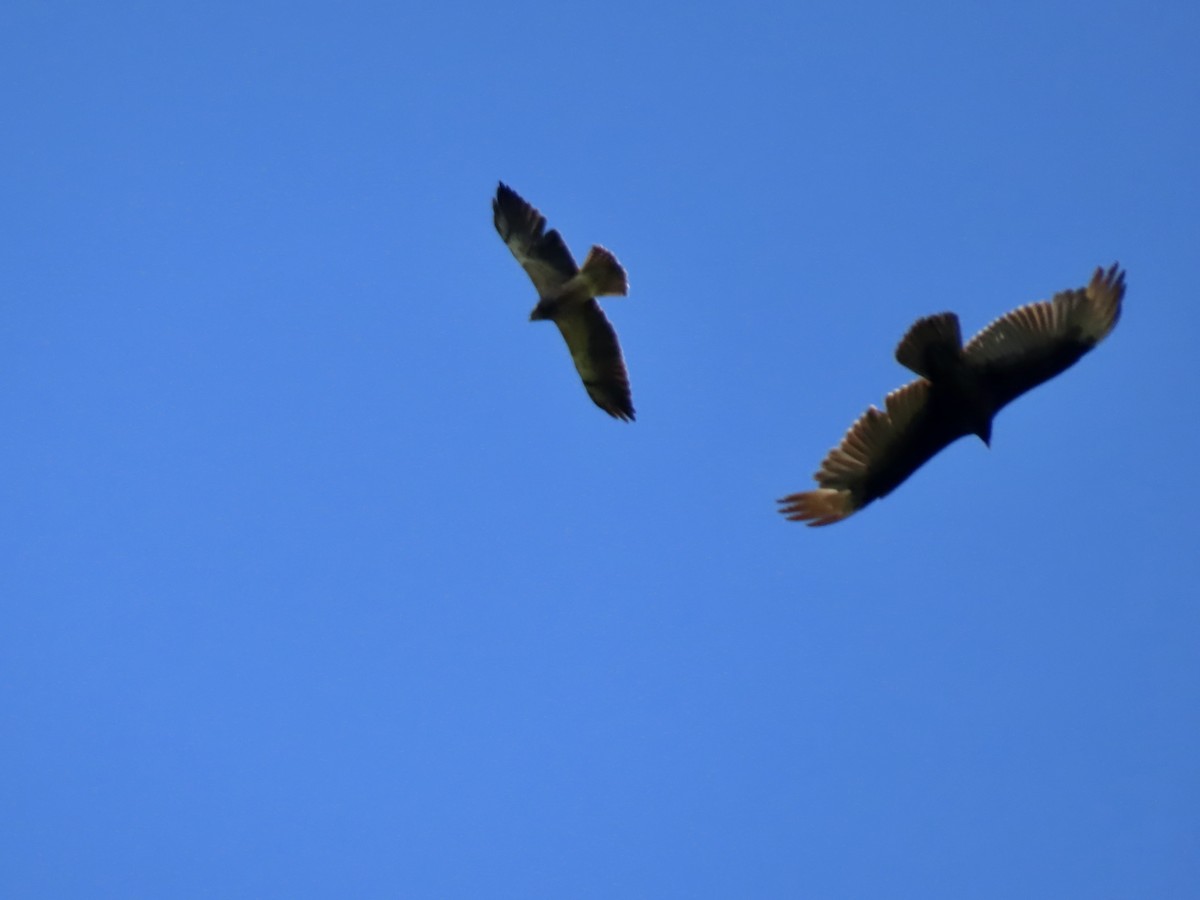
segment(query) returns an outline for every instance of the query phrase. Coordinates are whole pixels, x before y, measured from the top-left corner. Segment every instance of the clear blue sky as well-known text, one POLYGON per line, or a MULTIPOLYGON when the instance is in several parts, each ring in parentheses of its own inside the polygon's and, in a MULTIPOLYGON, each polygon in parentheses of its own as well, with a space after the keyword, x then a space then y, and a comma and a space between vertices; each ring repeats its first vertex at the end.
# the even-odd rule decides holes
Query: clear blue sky
POLYGON ((9 3, 0 15, 4 234, 0 254, 0 896, 16 898, 1196 897, 1200 889, 1200 598, 1197 250, 1200 246, 1200 7, 1193 3, 564 4, 9 3), (997 418, 992 449, 962 440, 889 497, 838 527, 810 530, 777 516, 775 498, 808 487, 818 462, 862 411, 908 379, 891 352, 915 317, 952 308, 970 333, 1012 307, 1079 284, 1116 259, 1129 271, 1124 317, 1107 343, 997 418), (625 350, 639 421, 616 423, 589 403, 552 325, 527 321, 534 290, 492 229, 490 197, 501 178, 542 210, 579 257, 593 241, 612 248, 630 273, 631 296, 605 302, 625 350))

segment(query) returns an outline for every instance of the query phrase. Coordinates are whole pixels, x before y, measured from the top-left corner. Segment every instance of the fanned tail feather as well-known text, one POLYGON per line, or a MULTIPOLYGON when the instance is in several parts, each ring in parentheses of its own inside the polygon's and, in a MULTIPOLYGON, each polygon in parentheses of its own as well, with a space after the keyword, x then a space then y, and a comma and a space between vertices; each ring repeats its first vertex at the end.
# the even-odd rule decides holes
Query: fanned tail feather
POLYGON ((855 511, 852 494, 848 491, 831 489, 818 489, 787 496, 778 501, 782 506, 779 511, 790 521, 802 521, 813 527, 829 525, 845 519, 855 511))
POLYGON ((961 333, 958 317, 953 313, 948 312, 921 318, 911 326, 897 347, 895 355, 898 362, 917 374, 932 381, 949 369, 955 366, 961 357, 962 344, 961 333))
POLYGON ((611 252, 598 245, 593 245, 579 272, 563 290, 568 291, 581 284, 590 296, 604 296, 608 295, 625 296, 628 292, 628 284, 626 272, 611 252))

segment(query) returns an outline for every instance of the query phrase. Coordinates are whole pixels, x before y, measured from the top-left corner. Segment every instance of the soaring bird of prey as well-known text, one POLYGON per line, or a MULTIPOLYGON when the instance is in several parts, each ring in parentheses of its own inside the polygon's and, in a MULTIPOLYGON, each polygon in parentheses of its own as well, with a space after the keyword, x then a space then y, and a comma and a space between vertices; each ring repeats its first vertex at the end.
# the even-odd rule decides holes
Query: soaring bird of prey
POLYGON ((831 450, 814 476, 819 489, 784 496, 780 512, 789 519, 817 526, 836 523, 891 492, 931 458, 958 438, 974 434, 989 446, 993 416, 1017 397, 1068 369, 1112 331, 1119 317, 1125 289, 1125 275, 1115 263, 1107 272, 1098 268, 1087 287, 1057 293, 1051 300, 1025 305, 995 320, 963 346, 957 315, 947 312, 919 319, 896 347, 896 360, 921 377, 888 394, 883 412, 872 405, 847 432, 839 446, 831 450))
POLYGON ((549 320, 554 322, 563 336, 583 384, 594 403, 610 415, 629 422, 635 417, 628 378, 616 334, 595 298, 607 295, 627 295, 628 287, 626 273, 612 253, 599 245, 592 246, 581 268, 577 266, 558 230, 545 231, 546 220, 540 212, 501 182, 492 203, 496 230, 531 279, 540 298, 530 315, 530 321, 549 320))

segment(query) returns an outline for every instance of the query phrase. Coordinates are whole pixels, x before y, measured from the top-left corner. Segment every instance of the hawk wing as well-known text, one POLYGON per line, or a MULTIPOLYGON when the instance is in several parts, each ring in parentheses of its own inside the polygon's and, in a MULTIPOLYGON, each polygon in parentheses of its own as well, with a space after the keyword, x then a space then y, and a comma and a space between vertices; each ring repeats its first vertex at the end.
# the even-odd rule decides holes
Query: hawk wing
POLYGON ((968 432, 961 424, 961 419, 931 387, 930 382, 920 378, 888 394, 884 412, 872 406, 852 425, 838 446, 831 450, 814 476, 820 489, 790 495, 781 499, 781 513, 793 521, 804 521, 813 526, 827 525, 841 520, 894 490, 937 453, 968 432))
POLYGON ((562 307, 553 320, 564 338, 575 366, 589 395, 596 405, 609 414, 624 421, 632 421, 635 417, 628 377, 615 331, 594 298, 590 298, 583 302, 562 307))
POLYGON ((1119 320, 1125 288, 1125 273, 1115 264, 1106 271, 1098 267, 1087 287, 1058 293, 1051 300, 1024 305, 995 320, 971 339, 964 349, 965 360, 978 374, 995 412, 1026 392, 1068 369, 1106 336, 1119 320))
POLYGON ((514 191, 501 182, 498 186, 493 206, 495 228, 514 256, 529 275, 540 297, 551 297, 558 293, 562 286, 578 273, 578 268, 558 230, 545 231, 546 220, 539 211, 524 200, 514 191))

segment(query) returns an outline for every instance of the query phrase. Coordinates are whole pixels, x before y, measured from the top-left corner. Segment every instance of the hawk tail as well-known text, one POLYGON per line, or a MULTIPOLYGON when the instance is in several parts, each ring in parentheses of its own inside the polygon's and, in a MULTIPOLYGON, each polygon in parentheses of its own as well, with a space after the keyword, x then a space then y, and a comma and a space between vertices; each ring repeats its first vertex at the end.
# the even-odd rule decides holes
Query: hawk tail
POLYGON ((851 491, 824 488, 787 496, 778 501, 782 506, 779 512, 789 520, 806 522, 810 526, 824 526, 843 520, 856 511, 851 491))
POLYGON ((572 280, 583 285, 591 296, 604 296, 608 295, 625 296, 628 292, 628 283, 625 271, 612 253, 599 245, 593 245, 579 272, 572 280))
POLYGON ((953 370, 959 363, 962 353, 962 342, 958 316, 948 312, 922 318, 912 325, 897 347, 895 355, 898 362, 915 373, 931 381, 949 370, 953 370))

